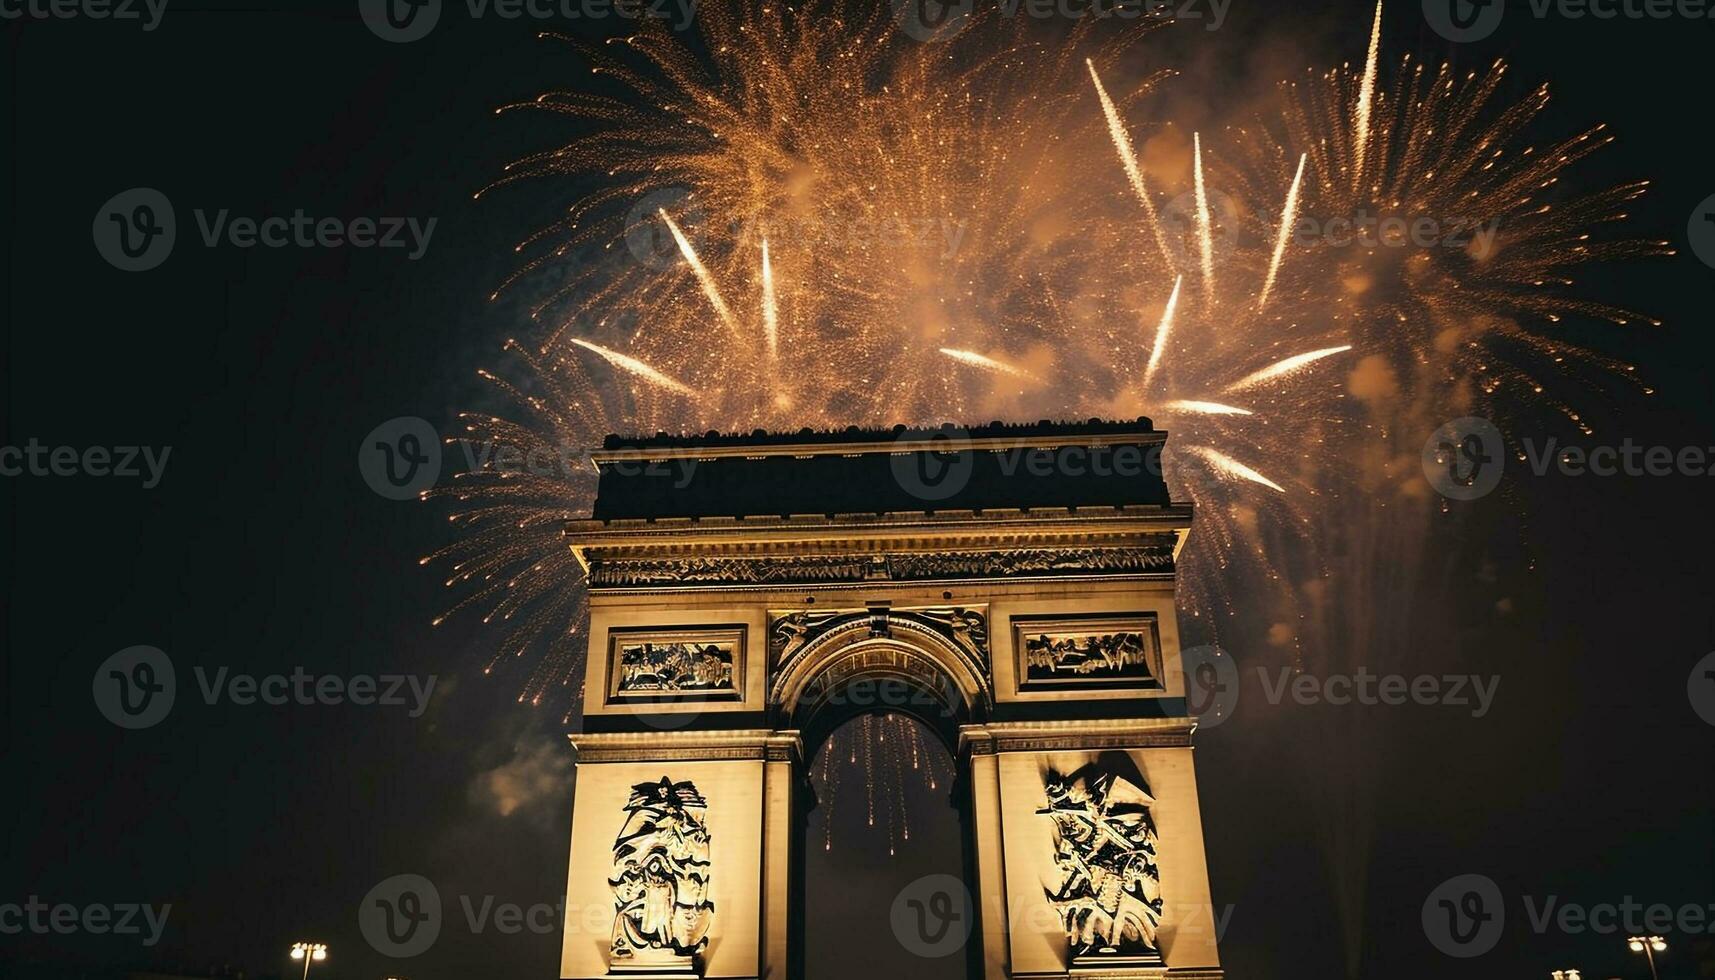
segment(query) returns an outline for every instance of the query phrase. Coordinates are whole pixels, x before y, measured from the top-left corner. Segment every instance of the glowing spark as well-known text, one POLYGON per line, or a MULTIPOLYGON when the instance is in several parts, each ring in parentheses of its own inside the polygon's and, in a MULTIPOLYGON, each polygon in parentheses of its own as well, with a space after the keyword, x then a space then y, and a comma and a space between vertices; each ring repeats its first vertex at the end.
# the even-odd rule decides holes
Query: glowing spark
POLYGON ((1167 338, 1170 331, 1183 275, 1176 277, 1173 289, 1165 305, 1157 330, 1149 358, 1146 364, 1142 386, 1147 393, 1153 375, 1163 355, 1167 338))
POLYGON ((1042 380, 1030 373, 1007 363, 970 351, 948 348, 939 348, 940 353, 965 364, 1034 381, 1042 380))
POLYGON ((1161 254, 1169 267, 1173 267, 1173 261, 1160 225, 1155 208, 1144 182, 1133 147, 1115 106, 1104 87, 1091 61, 1086 58, 1086 64, 1098 95, 1111 137, 1131 186, 1145 209, 1149 224, 1161 254))
POLYGON ((1265 307, 1274 285, 1287 242, 1297 215, 1299 192, 1307 154, 1301 153, 1296 172, 1283 206, 1281 218, 1271 259, 1258 302, 1258 313, 1265 307))
POLYGON ((1262 485, 1282 493, 1286 492, 1284 488, 1250 467, 1212 448, 1199 446, 1188 446, 1185 450, 1203 458, 1220 476, 1242 479, 1262 485))
POLYGON ((1357 101, 1354 128, 1354 182, 1361 181, 1370 135, 1370 125, 1376 80, 1380 41, 1382 2, 1378 0, 1373 21, 1366 61, 1357 101))
POLYGON ((735 335, 739 333, 739 328, 731 311, 719 293, 713 278, 696 253, 688 239, 663 208, 659 208, 658 213, 667 226, 683 255, 717 314, 735 335))
POLYGON ((1311 351, 1289 357, 1259 370, 1227 386, 1225 391, 1230 392, 1242 390, 1271 379, 1292 373, 1320 359, 1353 349, 1350 344, 1311 351))
POLYGON ((693 398, 696 393, 694 389, 663 374, 644 362, 579 338, 572 338, 571 342, 600 356, 615 367, 639 377, 662 388, 693 398))
POLYGON ((770 357, 774 358, 778 356, 778 313, 767 239, 762 238, 761 250, 762 309, 766 339, 770 357))
POLYGON ((1200 254, 1206 303, 1212 300, 1213 277, 1212 258, 1212 237, 1200 148, 1200 134, 1193 132, 1194 161, 1194 184, 1200 254))
POLYGON ((1163 408, 1170 411, 1179 411, 1210 415, 1238 415, 1245 416, 1254 415, 1252 411, 1245 409, 1214 402, 1194 400, 1177 400, 1164 403, 1163 408))

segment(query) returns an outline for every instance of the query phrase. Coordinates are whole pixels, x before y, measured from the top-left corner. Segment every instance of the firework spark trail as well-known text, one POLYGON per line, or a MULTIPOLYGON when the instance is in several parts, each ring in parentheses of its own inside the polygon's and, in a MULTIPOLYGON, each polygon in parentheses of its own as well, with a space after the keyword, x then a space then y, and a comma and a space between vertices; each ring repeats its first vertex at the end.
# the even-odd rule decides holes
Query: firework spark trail
POLYGON ((1366 60, 1355 108, 1353 140, 1354 162, 1353 182, 1357 183, 1362 180, 1366 154, 1370 140, 1370 128, 1376 83, 1381 33, 1382 3, 1378 0, 1373 20, 1366 60))
POLYGON ((1170 270, 1175 265, 1158 218, 1156 210, 1138 164, 1134 149, 1117 109, 1104 87, 1092 61, 1085 61, 1095 87, 1114 147, 1118 153, 1125 173, 1136 195, 1143 206, 1156 243, 1164 261, 1170 270))
MULTIPOLYGON (((702 21, 696 48, 662 31, 582 50, 598 75, 630 90, 622 99, 559 90, 509 107, 573 121, 568 136, 510 165, 496 187, 530 178, 600 184, 571 214, 525 239, 518 270, 496 292, 516 294, 543 334, 522 350, 524 381, 499 384, 515 416, 466 416, 471 439, 519 447, 589 445, 608 433, 877 426, 977 417, 1128 417, 1172 405, 1175 453, 1199 471, 1174 489, 1202 506, 1180 579, 1182 608, 1202 627, 1299 608, 1289 590, 1326 572, 1319 544, 1351 519, 1327 508, 1365 478, 1374 522, 1422 503, 1420 478, 1364 470, 1410 406, 1469 406, 1513 396, 1557 406, 1545 383, 1598 361, 1542 329, 1562 316, 1633 317, 1562 290, 1576 266, 1668 249, 1590 234, 1622 216, 1642 182, 1587 196, 1546 191, 1576 162, 1610 140, 1600 129, 1532 150, 1516 142, 1547 96, 1491 107, 1503 68, 1468 74, 1406 60, 1397 78, 1381 63, 1376 25, 1362 73, 1340 68, 1283 87, 1258 124, 1213 127, 1207 162, 1200 143, 1148 147, 1149 183, 1119 112, 1094 66, 1116 64, 1124 45, 1074 29, 1048 45, 1025 38, 1022 21, 1003 36, 969 30, 945 46, 902 44, 890 17, 841 18, 809 0, 802 4, 748 4, 702 21), (1241 214, 1284 211, 1351 215, 1382 200, 1401 213, 1461 215, 1506 229, 1503 249, 1315 249, 1270 253, 1267 233, 1224 241, 1220 282, 1204 267, 1204 302, 1177 308, 1183 277, 1154 204, 1167 174, 1194 171, 1206 205, 1232 196, 1241 214), (696 245, 662 212, 689 269, 620 260, 636 203, 665 188, 687 189, 703 210, 729 219, 696 227, 696 245), (1272 384, 1255 417, 1188 407, 1317 368, 1352 379, 1325 357, 1356 349, 1398 392, 1361 396, 1348 384, 1272 384), (1054 373, 1078 384, 995 384, 999 368, 951 372, 937 350, 985 353, 1010 368, 1034 350, 1053 350, 1054 373), (957 250, 919 236, 827 235, 827 229, 884 228, 904 215, 950 218, 971 227, 957 250), (1129 188, 1087 179, 1086 163, 1116 152, 1129 188), (1233 381, 1257 350, 1305 351, 1233 381), (1306 467, 1307 440, 1315 440, 1352 466, 1306 467), (617 370, 598 371, 586 349, 617 370)), ((442 578, 460 590, 450 612, 468 609, 499 625, 505 657, 533 656, 526 698, 577 696, 587 645, 583 574, 558 532, 588 510, 595 480, 485 473, 431 493, 456 504, 442 578)))
POLYGON ((1228 385, 1224 390, 1229 393, 1247 389, 1268 380, 1293 373, 1320 359, 1351 350, 1352 345, 1343 345, 1306 352, 1289 357, 1267 366, 1228 385))
POLYGON ((658 214, 665 223, 713 308, 726 326, 737 336, 740 332, 736 319, 720 294, 714 279, 697 254, 689 240, 664 209, 658 209, 658 214))
POLYGON ((984 369, 1017 377, 1021 379, 1039 382, 1043 379, 1025 370, 990 357, 966 350, 942 347, 939 352, 959 362, 984 369))
POLYGON ((1227 415, 1246 416, 1255 414, 1249 410, 1216 402, 1184 399, 1166 402, 1162 406, 1163 410, 1209 415, 1227 415))
POLYGON ((1285 494, 1285 488, 1271 480, 1254 469, 1213 448, 1202 446, 1186 446, 1185 451, 1203 458, 1218 473, 1227 477, 1243 479, 1272 489, 1285 494))
POLYGON ((1167 300, 1158 324, 1150 354, 1146 364, 1141 387, 1147 399, 1150 389, 1151 381, 1159 366, 1164 353, 1167 339, 1171 329, 1183 276, 1176 276, 1172 290, 1167 300))
POLYGON ((639 377, 652 384, 687 397, 695 397, 697 393, 694 389, 664 374, 642 361, 579 338, 572 338, 571 342, 598 355, 617 368, 639 377))
POLYGON ((1297 216, 1300 188, 1307 155, 1301 152, 1294 177, 1283 205, 1280 222, 1269 265, 1259 297, 1257 309, 1259 313, 1265 308, 1278 276, 1279 268, 1297 216))
POLYGON ((766 338, 770 359, 778 358, 778 313, 773 274, 769 254, 768 239, 763 237, 761 244, 762 311, 766 338))
POLYGON ((1197 227, 1205 301, 1205 305, 1212 303, 1214 283, 1212 252, 1213 248, 1211 224, 1204 178, 1200 134, 1193 132, 1193 167, 1195 200, 1197 211, 1197 227))

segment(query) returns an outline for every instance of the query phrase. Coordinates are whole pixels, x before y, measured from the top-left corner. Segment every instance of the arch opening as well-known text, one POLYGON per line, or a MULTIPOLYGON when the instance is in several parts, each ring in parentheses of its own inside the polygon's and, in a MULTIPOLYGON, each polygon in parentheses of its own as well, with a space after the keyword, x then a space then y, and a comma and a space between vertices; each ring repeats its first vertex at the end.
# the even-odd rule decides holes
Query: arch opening
POLYGON ((956 762, 938 734, 914 717, 901 712, 870 711, 853 714, 833 729, 809 758, 808 775, 815 801, 800 829, 803 846, 799 888, 804 900, 803 975, 838 980, 885 976, 898 980, 948 980, 967 976, 966 958, 955 950, 937 957, 912 930, 913 920, 895 917, 896 895, 908 899, 927 877, 940 875, 963 880, 966 844, 963 821, 955 801, 956 762))

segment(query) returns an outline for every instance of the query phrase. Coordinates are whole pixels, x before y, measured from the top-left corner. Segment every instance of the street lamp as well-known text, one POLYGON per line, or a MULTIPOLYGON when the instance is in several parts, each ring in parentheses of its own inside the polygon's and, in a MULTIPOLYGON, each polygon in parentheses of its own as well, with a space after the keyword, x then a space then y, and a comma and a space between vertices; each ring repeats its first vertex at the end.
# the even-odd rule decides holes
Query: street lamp
POLYGON ((1660 980, 1654 958, 1655 953, 1665 951, 1667 945, 1664 938, 1658 935, 1649 936, 1633 936, 1628 938, 1628 945, 1631 951, 1643 953, 1647 959, 1651 970, 1652 980, 1660 980))
POLYGON ((304 967, 302 977, 306 980, 311 962, 319 962, 327 958, 327 945, 319 943, 297 942, 292 947, 290 953, 291 959, 303 961, 304 967))
POLYGON ((1579 970, 1575 969, 1569 969, 1567 970, 1556 970, 1551 972, 1551 976, 1552 980, 1581 980, 1581 974, 1579 970))

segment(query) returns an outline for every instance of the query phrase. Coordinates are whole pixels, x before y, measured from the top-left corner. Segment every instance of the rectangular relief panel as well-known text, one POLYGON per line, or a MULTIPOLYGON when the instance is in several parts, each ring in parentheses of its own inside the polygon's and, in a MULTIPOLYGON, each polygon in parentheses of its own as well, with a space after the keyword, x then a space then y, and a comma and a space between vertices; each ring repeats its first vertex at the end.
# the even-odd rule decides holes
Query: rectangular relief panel
POLYGON ((1101 690, 1165 691, 1165 678, 1157 614, 1141 612, 1060 617, 1016 617, 1011 620, 1018 692, 1101 690))
POLYGON ((647 627, 610 629, 608 636, 608 704, 643 703, 697 703, 743 700, 746 650, 746 628, 741 624, 668 628, 647 627))

